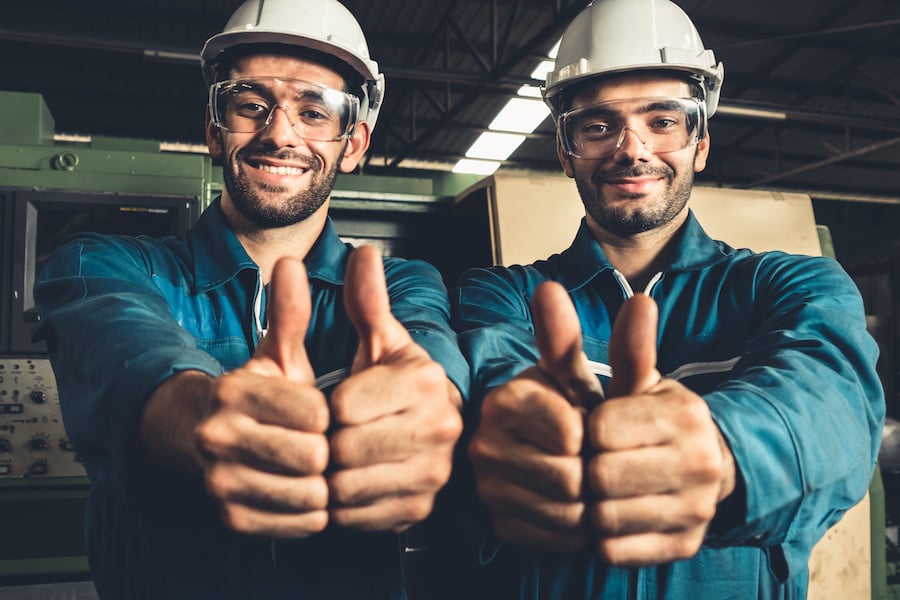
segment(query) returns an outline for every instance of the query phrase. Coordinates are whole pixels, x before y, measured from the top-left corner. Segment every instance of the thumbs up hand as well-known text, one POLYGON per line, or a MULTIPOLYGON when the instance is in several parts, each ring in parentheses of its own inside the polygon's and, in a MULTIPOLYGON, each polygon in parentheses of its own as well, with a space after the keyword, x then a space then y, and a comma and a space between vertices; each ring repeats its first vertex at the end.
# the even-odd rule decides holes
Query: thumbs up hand
POLYGON ((329 453, 325 432, 329 423, 329 411, 324 395, 315 387, 315 379, 304 345, 311 309, 306 271, 301 260, 282 257, 274 267, 269 296, 269 329, 254 355, 244 366, 218 378, 212 388, 212 411, 195 429, 196 442, 204 459, 204 478, 207 491, 218 502, 225 524, 237 532, 276 537, 305 537, 324 529, 327 524, 328 489, 324 475, 329 453))
POLYGON ((578 316, 566 291, 561 285, 555 282, 545 282, 536 288, 534 295, 534 306, 533 313, 536 341, 541 357, 537 366, 555 382, 565 397, 575 406, 584 408, 586 411, 603 401, 604 393, 598 378, 589 370, 587 359, 582 350, 582 334, 578 316))
POLYGON ((595 376, 589 372, 582 350, 580 324, 568 294, 558 283, 548 282, 538 286, 532 299, 536 341, 541 354, 539 363, 487 394, 482 403, 481 421, 468 447, 479 495, 491 515, 494 530, 499 539, 519 545, 561 552, 574 551, 588 544, 587 509, 583 492, 583 468, 582 449, 586 409, 602 400, 602 390, 595 376))
POLYGON ((613 373, 607 400, 590 413, 588 423, 588 440, 595 453, 589 462, 586 474, 591 495, 590 517, 595 531, 597 553, 610 564, 637 566, 690 558, 699 550, 709 523, 715 515, 717 503, 733 491, 735 474, 733 458, 703 399, 676 381, 662 378, 656 368, 657 310, 655 302, 647 296, 639 294, 628 300, 617 317, 610 342, 609 358, 613 373))
POLYGON ((330 454, 334 470, 328 477, 331 523, 358 529, 402 531, 431 514, 436 493, 449 481, 454 446, 462 431, 461 400, 458 391, 446 376, 442 367, 414 342, 405 328, 391 313, 381 256, 373 247, 364 246, 355 250, 349 259, 345 275, 344 298, 345 308, 359 335, 359 345, 350 376, 331 392, 331 411, 336 429, 331 435, 330 454))

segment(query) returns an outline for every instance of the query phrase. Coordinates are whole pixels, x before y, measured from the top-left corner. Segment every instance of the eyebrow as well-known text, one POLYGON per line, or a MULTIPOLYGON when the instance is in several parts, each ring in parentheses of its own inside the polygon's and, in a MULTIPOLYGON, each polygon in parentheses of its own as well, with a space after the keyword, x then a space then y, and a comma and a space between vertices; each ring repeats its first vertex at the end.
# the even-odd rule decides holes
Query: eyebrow
MULTIPOLYGON (((635 112, 637 114, 644 114, 660 110, 683 110, 683 104, 675 99, 659 99, 639 106, 635 112)), ((577 110, 592 110, 593 113, 613 117, 621 117, 622 111, 605 107, 602 103, 598 106, 587 106, 577 110)))
POLYGON ((273 92, 269 87, 251 79, 245 79, 243 80, 236 80, 231 83, 231 85, 226 88, 228 92, 241 91, 252 91, 270 94, 273 92))
POLYGON ((678 110, 683 109, 683 104, 673 99, 665 99, 652 102, 642 107, 637 111, 640 113, 645 113, 657 110, 678 110))

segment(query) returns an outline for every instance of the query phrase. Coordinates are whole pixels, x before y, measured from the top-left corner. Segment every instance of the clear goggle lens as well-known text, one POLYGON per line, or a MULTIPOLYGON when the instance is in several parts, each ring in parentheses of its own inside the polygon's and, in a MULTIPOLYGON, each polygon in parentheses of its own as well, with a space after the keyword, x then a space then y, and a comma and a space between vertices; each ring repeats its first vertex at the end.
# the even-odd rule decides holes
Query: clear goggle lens
POLYGON ((337 141, 350 137, 356 124, 360 100, 354 95, 307 81, 274 77, 259 77, 219 81, 210 88, 210 107, 212 119, 216 126, 226 131, 237 133, 252 133, 260 131, 269 126, 274 118, 276 109, 281 108, 299 137, 313 141, 337 141))
POLYGON ((587 159, 598 159, 612 155, 623 145, 627 131, 633 132, 650 152, 661 153, 677 151, 696 143, 705 124, 705 115, 702 101, 692 98, 651 97, 610 101, 567 111, 559 116, 558 123, 563 149, 571 156, 587 159))

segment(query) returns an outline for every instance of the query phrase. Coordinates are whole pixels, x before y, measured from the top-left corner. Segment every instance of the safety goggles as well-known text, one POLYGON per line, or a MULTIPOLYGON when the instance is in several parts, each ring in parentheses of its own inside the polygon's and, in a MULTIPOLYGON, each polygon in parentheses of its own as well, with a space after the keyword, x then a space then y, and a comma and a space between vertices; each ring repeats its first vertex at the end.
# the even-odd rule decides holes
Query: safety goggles
POLYGON ((578 108, 562 113, 557 120, 562 147, 568 155, 585 159, 596 159, 608 157, 620 149, 625 140, 626 132, 630 131, 637 137, 648 151, 659 154, 681 150, 695 143, 705 135, 705 106, 700 99, 688 98, 662 97, 645 97, 610 101, 578 108))
POLYGON ((274 77, 256 77, 220 81, 210 87, 210 104, 211 118, 216 126, 226 131, 237 133, 252 133, 261 131, 271 124, 277 109, 281 108, 298 136, 309 141, 337 141, 349 137, 355 128, 359 107, 359 99, 351 94, 303 80, 274 77))

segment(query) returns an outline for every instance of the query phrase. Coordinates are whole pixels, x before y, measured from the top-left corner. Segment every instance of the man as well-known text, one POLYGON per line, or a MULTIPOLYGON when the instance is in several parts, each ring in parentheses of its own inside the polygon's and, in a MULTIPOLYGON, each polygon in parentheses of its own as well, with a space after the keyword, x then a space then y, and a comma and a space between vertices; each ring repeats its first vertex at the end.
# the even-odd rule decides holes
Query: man
POLYGON ((695 173, 703 170, 711 146, 706 119, 715 112, 724 73, 686 15, 668 0, 595 0, 566 30, 543 94, 557 123, 559 159, 566 174, 575 180, 586 214, 571 248, 533 265, 470 270, 453 293, 454 323, 473 369, 472 399, 481 400, 480 421, 468 446, 479 495, 497 538, 480 546, 491 597, 528 599, 715 598, 805 598, 811 547, 842 514, 864 496, 873 471, 884 415, 883 395, 874 370, 878 350, 866 331, 862 302, 850 278, 830 259, 736 250, 707 237, 687 206, 695 173))
POLYGON ((469 372, 449 325, 449 301, 437 270, 422 262, 380 258, 369 246, 353 251, 338 239, 327 213, 335 173, 353 171, 367 147, 385 86, 356 20, 337 0, 247 0, 202 51, 203 71, 211 91, 205 131, 210 153, 223 164, 225 189, 184 240, 84 236, 63 247, 45 267, 35 292, 42 318, 35 335, 48 341, 67 428, 93 483, 86 518, 87 549, 95 585, 103 598, 217 599, 403 599, 401 532, 427 516, 450 474, 452 452, 462 427, 460 412, 469 372))

